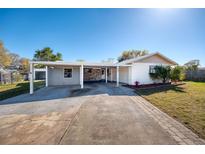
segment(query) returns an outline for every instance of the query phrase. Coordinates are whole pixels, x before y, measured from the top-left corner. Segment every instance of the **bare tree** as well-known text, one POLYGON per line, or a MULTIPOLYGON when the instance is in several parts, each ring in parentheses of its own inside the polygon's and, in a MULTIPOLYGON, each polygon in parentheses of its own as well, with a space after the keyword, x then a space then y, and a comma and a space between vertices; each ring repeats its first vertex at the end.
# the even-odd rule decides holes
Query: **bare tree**
POLYGON ((147 50, 125 50, 127 51, 123 51, 120 57, 118 57, 118 61, 120 62, 125 60, 137 57, 146 55, 150 52, 147 50))

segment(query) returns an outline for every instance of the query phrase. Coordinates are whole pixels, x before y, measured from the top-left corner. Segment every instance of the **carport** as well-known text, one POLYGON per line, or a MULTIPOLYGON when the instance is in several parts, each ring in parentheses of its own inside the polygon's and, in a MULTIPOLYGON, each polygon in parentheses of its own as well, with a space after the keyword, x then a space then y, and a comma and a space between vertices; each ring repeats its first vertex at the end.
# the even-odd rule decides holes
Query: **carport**
POLYGON ((119 84, 119 67, 123 67, 116 64, 110 63, 97 63, 77 62, 67 62, 59 61, 55 62, 45 61, 30 61, 30 71, 29 75, 30 85, 30 94, 33 94, 34 88, 34 77, 35 71, 39 71, 39 69, 36 69, 34 66, 39 64, 44 66, 44 68, 41 68, 40 71, 44 71, 45 73, 45 82, 46 87, 53 84, 54 80, 55 81, 61 82, 61 85, 74 84, 79 84, 81 89, 85 88, 84 87, 84 68, 100 68, 105 70, 105 83, 106 83, 109 81, 107 80, 116 82, 116 85, 118 88, 119 84), (56 68, 60 69, 64 69, 64 78, 60 79, 58 75, 60 74, 59 71, 56 71, 55 73, 56 68), (66 83, 61 80, 64 80, 65 79, 65 75, 70 75, 70 71, 72 72, 71 77, 71 79, 66 79, 66 83), (109 80, 108 78, 108 69, 110 73, 109 80), (55 80, 49 79, 52 76, 55 80), (66 68, 68 68, 71 70, 66 70, 66 68), (49 71, 51 75, 52 74, 54 74, 49 76, 49 71), (65 70, 67 71, 69 72, 65 72, 65 70), (74 72, 74 76, 73 74, 74 72))

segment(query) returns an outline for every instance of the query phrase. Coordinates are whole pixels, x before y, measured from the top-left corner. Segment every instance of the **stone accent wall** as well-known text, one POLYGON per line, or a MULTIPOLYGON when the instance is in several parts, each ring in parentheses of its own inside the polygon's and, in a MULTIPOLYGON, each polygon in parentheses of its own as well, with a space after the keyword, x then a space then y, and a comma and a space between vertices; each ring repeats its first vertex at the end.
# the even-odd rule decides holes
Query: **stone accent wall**
POLYGON ((102 69, 98 68, 85 68, 84 71, 84 81, 98 81, 102 79, 102 69))

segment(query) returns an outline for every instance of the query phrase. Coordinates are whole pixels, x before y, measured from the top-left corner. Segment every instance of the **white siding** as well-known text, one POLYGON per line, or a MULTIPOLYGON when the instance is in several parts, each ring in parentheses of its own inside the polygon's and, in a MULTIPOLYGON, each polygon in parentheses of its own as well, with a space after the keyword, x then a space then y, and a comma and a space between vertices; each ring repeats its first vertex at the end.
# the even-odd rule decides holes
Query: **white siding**
MULTIPOLYGON (((129 67, 121 66, 119 69, 119 81, 120 83, 124 83, 132 85, 134 85, 137 80, 140 84, 150 84, 156 82, 162 82, 156 80, 154 81, 150 78, 149 73, 149 66, 152 65, 156 65, 158 64, 150 63, 134 63, 133 65, 129 67)), ((53 69, 49 68, 48 71, 48 84, 49 86, 54 85, 79 85, 80 83, 80 68, 78 67, 68 67, 58 66, 60 67, 56 67, 53 69), (73 70, 72 78, 64 78, 64 68, 72 68, 73 70)), ((116 81, 116 68, 112 68, 112 77, 113 81, 116 81)), ((108 78, 109 82, 111 80, 110 76, 109 74, 108 78)))
POLYGON ((128 67, 120 67, 119 72, 119 82, 129 84, 129 72, 128 67))
MULTIPOLYGON (((129 76, 130 72, 129 67, 120 67, 119 70, 119 81, 120 83, 124 83, 129 84, 130 82, 130 77, 129 76)), ((113 77, 112 76, 113 81, 116 81, 116 68, 112 68, 112 75, 113 77)), ((108 80, 110 80, 110 76, 109 75, 108 80)))
POLYGON ((132 65, 132 78, 131 82, 132 80, 131 84, 134 85, 135 85, 135 82, 138 81, 140 85, 141 84, 151 84, 155 82, 156 83, 161 81, 154 80, 154 81, 150 78, 149 71, 149 66, 152 65, 156 65, 158 64, 150 63, 136 63, 132 65))
POLYGON ((52 69, 50 67, 48 70, 48 84, 49 86, 56 85, 79 85, 80 83, 80 68, 78 67, 56 67, 52 69), (72 78, 64 78, 64 68, 71 68, 73 69, 72 74, 72 78))
MULTIPOLYGON (((116 68, 112 68, 112 81, 116 81, 116 68)), ((108 76, 108 81, 111 81, 111 75, 108 76)))
POLYGON ((128 84, 131 85, 132 85, 132 77, 133 79, 132 74, 132 67, 129 67, 128 70, 128 74, 129 72, 128 77, 129 78, 128 81, 129 81, 128 84))

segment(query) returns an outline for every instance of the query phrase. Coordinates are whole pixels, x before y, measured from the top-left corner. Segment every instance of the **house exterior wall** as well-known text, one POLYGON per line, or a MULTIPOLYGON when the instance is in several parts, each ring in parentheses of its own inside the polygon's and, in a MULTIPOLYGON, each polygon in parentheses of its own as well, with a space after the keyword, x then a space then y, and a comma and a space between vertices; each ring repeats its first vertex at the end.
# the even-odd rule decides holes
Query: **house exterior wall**
POLYGON ((50 68, 48 68, 48 86, 59 85, 79 85, 80 83, 80 68, 78 67, 68 67, 64 66, 66 67, 56 67, 52 69, 50 68), (72 78, 64 78, 64 69, 67 68, 72 68, 73 72, 72 70, 72 78))
MULTIPOLYGON (((130 80, 129 82, 130 79, 129 74, 129 67, 120 67, 119 70, 119 82, 127 84, 130 84, 130 80)), ((112 68, 112 78, 113 80, 112 81, 116 81, 116 68, 112 68)), ((108 76, 108 77, 109 82, 110 80, 111 82, 111 75, 108 76)))
POLYGON ((115 73, 113 73, 117 71, 116 70, 115 68, 109 68, 108 79, 107 77, 108 81, 114 81, 114 78, 116 81, 115 73))
POLYGON ((129 71, 128 67, 120 67, 119 72, 119 82, 129 84, 129 71))
MULTIPOLYGON (((141 84, 149 84, 162 82, 159 80, 154 80, 154 81, 150 78, 149 71, 150 65, 169 65, 165 62, 159 63, 155 61, 154 63, 145 63, 147 62, 134 63, 130 66, 120 66, 119 69, 119 82, 131 85, 135 85, 135 82, 138 81, 140 85, 141 84)), ((79 85, 80 83, 80 67, 73 67, 59 66, 52 69, 50 67, 48 70, 48 84, 49 86, 56 85, 79 85), (73 72, 72 74, 72 78, 64 78, 64 69, 67 68, 72 68, 73 72)), ((112 75, 111 74, 111 68, 107 68, 110 69, 108 75, 108 81, 116 81, 117 72, 115 71, 117 70, 116 67, 113 67, 112 70, 112 75), (111 80, 111 75, 112 77, 112 79, 111 80)))
MULTIPOLYGON (((138 81, 140 85, 141 84, 146 84, 159 83, 162 81, 158 80, 152 80, 149 74, 149 69, 150 65, 159 65, 159 64, 153 63, 134 63, 132 66, 131 81, 130 83, 131 85, 135 85, 135 82, 138 81)), ((166 64, 160 64, 161 65, 168 65, 166 64)))
POLYGON ((163 64, 169 64, 167 65, 171 64, 170 61, 169 61, 164 58, 163 58, 159 55, 155 55, 150 57, 149 57, 139 61, 137 62, 144 63, 148 63, 163 64))

